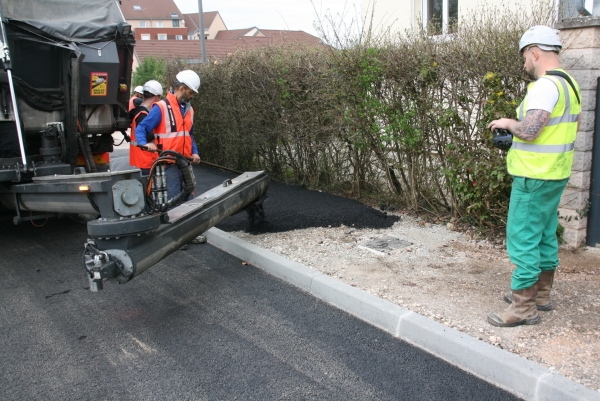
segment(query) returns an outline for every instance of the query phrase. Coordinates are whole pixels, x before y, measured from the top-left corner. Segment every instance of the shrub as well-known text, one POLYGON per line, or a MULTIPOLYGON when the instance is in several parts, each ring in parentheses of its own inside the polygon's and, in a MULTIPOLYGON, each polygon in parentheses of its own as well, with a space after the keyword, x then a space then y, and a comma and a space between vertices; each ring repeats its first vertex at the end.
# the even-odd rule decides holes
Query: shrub
MULTIPOLYGON (((534 16, 520 11, 512 14, 500 9, 474 14, 456 27, 450 41, 428 36, 424 29, 416 29, 375 38, 371 35, 358 36, 343 47, 272 46, 266 49, 240 50, 225 60, 196 67, 202 81, 200 93, 192 100, 196 115, 194 132, 203 159, 239 170, 267 169, 275 179, 345 194, 367 201, 384 199, 415 211, 454 216, 484 228, 504 227, 511 181, 506 171, 504 153, 494 148, 486 124, 498 117, 512 117, 526 90, 521 60, 517 50, 520 36, 531 25, 548 22, 551 9, 540 7, 534 16)), ((184 66, 175 64, 168 67, 171 75, 184 66)))
POLYGON ((163 58, 158 59, 151 56, 144 58, 144 60, 137 68, 134 72, 132 78, 132 86, 135 87, 139 85, 144 85, 144 83, 150 80, 156 80, 162 84, 164 93, 165 91, 166 93, 167 85, 166 75, 167 61, 163 58))

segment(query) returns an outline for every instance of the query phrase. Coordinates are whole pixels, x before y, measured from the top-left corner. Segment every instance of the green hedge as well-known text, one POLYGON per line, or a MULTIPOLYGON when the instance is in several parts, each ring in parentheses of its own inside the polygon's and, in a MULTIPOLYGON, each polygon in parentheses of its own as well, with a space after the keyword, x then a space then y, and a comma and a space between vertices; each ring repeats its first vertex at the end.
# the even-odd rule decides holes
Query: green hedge
MULTIPOLYGON (((200 93, 192 100, 196 114, 195 133, 202 159, 238 170, 266 170, 276 179, 355 197, 365 201, 393 204, 416 211, 455 216, 481 227, 502 227, 505 222, 511 180, 506 171, 504 153, 494 148, 486 125, 498 116, 514 117, 516 107, 524 95, 525 83, 518 43, 520 36, 528 27, 547 20, 546 13, 538 10, 538 16, 494 10, 461 21, 450 41, 428 36, 424 30, 407 31, 395 36, 366 41, 357 39, 353 45, 342 48, 329 47, 281 46, 237 52, 224 60, 197 68, 202 81, 200 93)), ((182 65, 176 63, 169 66, 171 77, 182 65)))

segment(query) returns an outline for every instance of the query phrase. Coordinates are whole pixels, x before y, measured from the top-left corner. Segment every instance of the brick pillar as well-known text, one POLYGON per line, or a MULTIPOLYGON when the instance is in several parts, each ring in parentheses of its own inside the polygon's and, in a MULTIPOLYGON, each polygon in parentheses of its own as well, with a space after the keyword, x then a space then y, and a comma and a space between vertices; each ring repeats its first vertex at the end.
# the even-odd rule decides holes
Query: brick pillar
POLYGON ((557 25, 563 45, 563 50, 560 57, 563 68, 575 78, 580 86, 582 98, 581 118, 575 146, 574 162, 571 176, 561 200, 559 207, 559 223, 565 228, 563 237, 568 246, 578 247, 585 243, 587 231, 587 215, 590 189, 596 101, 597 78, 600 74, 600 16, 590 16, 562 20, 557 25))

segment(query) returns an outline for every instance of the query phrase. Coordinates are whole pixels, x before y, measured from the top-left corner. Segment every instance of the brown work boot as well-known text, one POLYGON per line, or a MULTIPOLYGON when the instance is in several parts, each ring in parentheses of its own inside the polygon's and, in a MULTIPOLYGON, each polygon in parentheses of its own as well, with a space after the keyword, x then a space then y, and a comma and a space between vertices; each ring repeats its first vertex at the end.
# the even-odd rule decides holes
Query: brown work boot
MULTIPOLYGON (((553 305, 550 296, 550 292, 553 284, 554 272, 556 271, 543 270, 540 275, 537 282, 538 286, 538 291, 536 299, 536 306, 539 311, 549 311, 553 309, 553 305)), ((508 303, 512 303, 512 291, 509 290, 504 294, 503 299, 508 303)))
POLYGON ((543 270, 540 275, 537 282, 538 286, 538 291, 536 299, 536 305, 538 310, 543 311, 549 311, 553 309, 553 305, 551 299, 550 294, 553 283, 554 276, 555 270, 543 270))
POLYGON ((536 308, 536 297, 538 290, 538 283, 536 282, 533 286, 522 290, 512 290, 512 302, 508 308, 500 312, 488 315, 488 322, 494 326, 503 327, 511 327, 524 324, 529 325, 538 324, 540 321, 539 315, 536 308))

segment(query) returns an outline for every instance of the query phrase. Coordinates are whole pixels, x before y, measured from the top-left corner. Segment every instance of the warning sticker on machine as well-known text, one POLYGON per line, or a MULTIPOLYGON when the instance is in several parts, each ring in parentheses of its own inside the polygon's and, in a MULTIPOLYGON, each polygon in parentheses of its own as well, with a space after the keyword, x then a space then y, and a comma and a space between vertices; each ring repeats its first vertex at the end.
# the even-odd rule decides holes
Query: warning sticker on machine
POLYGON ((107 72, 91 72, 90 83, 90 96, 107 96, 108 74, 107 72))

